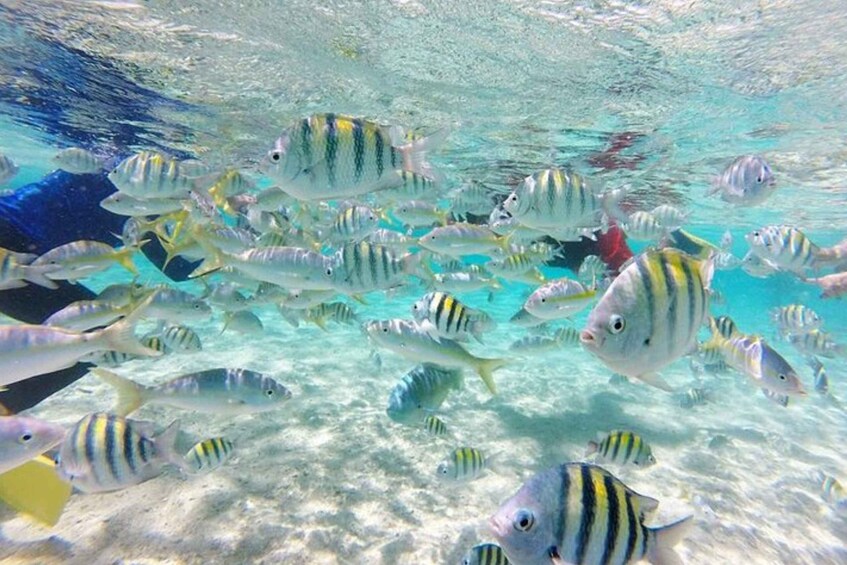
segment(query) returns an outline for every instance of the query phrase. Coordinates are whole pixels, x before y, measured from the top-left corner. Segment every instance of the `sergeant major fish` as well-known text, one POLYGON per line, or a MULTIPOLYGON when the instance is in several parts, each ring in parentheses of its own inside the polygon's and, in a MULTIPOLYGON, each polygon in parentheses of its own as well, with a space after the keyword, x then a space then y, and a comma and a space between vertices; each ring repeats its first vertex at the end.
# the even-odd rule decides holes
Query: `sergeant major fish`
POLYGON ((713 182, 713 188, 706 194, 710 196, 719 193, 722 199, 737 206, 752 206, 760 204, 769 198, 774 192, 776 188, 775 177, 768 163, 761 156, 753 155, 747 155, 736 158, 713 182))
POLYGON ((391 391, 388 402, 387 415, 394 421, 405 424, 414 425, 420 422, 428 415, 438 410, 452 390, 460 390, 464 384, 461 370, 457 369, 444 368, 434 364, 424 363, 415 367, 404 376, 391 391))
POLYGON ((631 464, 643 468, 654 465, 656 461, 651 448, 640 436, 629 431, 614 431, 609 433, 597 441, 589 441, 586 456, 596 453, 598 461, 603 462, 617 463, 622 465, 631 464))

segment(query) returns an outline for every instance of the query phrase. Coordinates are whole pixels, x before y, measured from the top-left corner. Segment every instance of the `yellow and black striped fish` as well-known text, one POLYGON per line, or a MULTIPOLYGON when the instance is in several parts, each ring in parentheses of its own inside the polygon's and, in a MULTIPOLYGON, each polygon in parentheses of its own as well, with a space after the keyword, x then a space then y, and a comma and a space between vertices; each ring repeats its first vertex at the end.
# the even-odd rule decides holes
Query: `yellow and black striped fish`
POLYGON ((500 546, 490 543, 484 543, 475 546, 467 552, 462 561, 462 565, 508 565, 511 564, 500 546))
POLYGON ((638 435, 630 431, 620 431, 614 430, 604 437, 599 442, 589 441, 586 456, 596 453, 598 461, 617 463, 622 465, 631 464, 641 467, 649 467, 656 463, 651 447, 638 435))
POLYGON ((184 459, 190 472, 195 473, 203 473, 211 471, 223 465, 232 455, 234 451, 234 444, 225 438, 221 437, 216 437, 203 440, 195 445, 185 454, 184 459))
POLYGON ((580 175, 563 169, 554 168, 540 171, 526 178, 522 184, 506 198, 502 207, 525 226, 538 229, 551 228, 600 227, 603 208, 601 201, 585 183, 580 175))
POLYGON ((199 351, 203 348, 200 339, 196 332, 187 326, 177 325, 170 325, 161 333, 161 339, 166 348, 175 351, 199 351))
POLYGON ((164 354, 171 352, 171 349, 168 347, 160 336, 150 335, 146 336, 140 340, 144 346, 154 350, 162 352, 164 354))
POLYGON ((482 451, 478 449, 469 447, 460 447, 451 452, 448 458, 440 463, 437 468, 437 476, 442 479, 447 479, 459 481, 472 480, 478 477, 486 467, 486 459, 482 451))
POLYGON ((549 565, 553 563, 570 563, 584 565, 623 565, 644 559, 652 563, 681 563, 673 548, 685 536, 692 517, 687 517, 665 526, 655 528, 643 525, 645 515, 658 507, 658 501, 635 492, 607 471, 597 466, 579 463, 566 463, 539 473, 527 481, 515 495, 505 502, 490 520, 491 529, 510 561, 524 565, 549 565))
POLYGON ((347 244, 340 249, 336 256, 337 265, 330 275, 334 286, 338 291, 347 293, 368 292, 379 289, 388 289, 404 284, 407 274, 411 273, 418 265, 421 257, 417 254, 406 254, 399 257, 390 247, 363 241, 358 243, 347 244))
POLYGON ((57 468, 61 476, 79 490, 85 492, 100 492, 117 490, 143 482, 159 475, 166 464, 172 464, 184 469, 183 458, 173 450, 178 428, 178 421, 172 424, 159 435, 153 436, 146 425, 107 413, 95 413, 85 417, 74 426, 60 447, 57 468))
POLYGON ((807 331, 820 328, 823 322, 821 317, 812 309, 801 304, 793 304, 773 309, 771 312, 773 320, 778 323, 782 331, 807 331))
POLYGON ((752 253, 780 268, 804 275, 808 269, 815 269, 820 266, 818 260, 820 248, 816 245, 801 231, 793 227, 772 225, 755 230, 747 234, 745 238, 750 246, 752 253))
POLYGON ((350 206, 338 213, 333 223, 332 230, 334 235, 340 238, 351 239, 361 239, 367 236, 377 228, 380 220, 380 215, 370 207, 361 205, 350 206))
POLYGON ((265 173, 279 180, 282 189, 294 197, 304 200, 313 200, 349 197, 401 186, 404 182, 402 171, 412 172, 431 178, 432 172, 425 160, 425 152, 441 142, 446 135, 446 130, 432 136, 408 141, 404 139, 401 128, 384 126, 368 120, 342 115, 329 113, 313 115, 298 121, 286 129, 269 152, 262 165, 265 173))
POLYGON ((740 333, 734 321, 728 316, 724 315, 721 316, 708 318, 708 325, 712 334, 721 336, 727 339, 740 335, 740 333))
POLYGON ((713 261, 699 261, 676 249, 666 248, 646 252, 635 258, 612 283, 589 315, 587 323, 580 336, 583 346, 614 371, 623 375, 637 378, 665 390, 673 390, 655 372, 692 350, 700 327, 708 314, 709 289, 714 269, 713 261))
POLYGON ((442 338, 464 341, 471 335, 481 342, 484 324, 480 322, 488 317, 484 314, 466 306, 453 296, 443 292, 429 292, 412 305, 412 314, 423 330, 442 338))
POLYGON ((424 420, 424 428, 429 434, 437 437, 446 435, 448 430, 446 424, 439 418, 433 415, 429 415, 424 420))

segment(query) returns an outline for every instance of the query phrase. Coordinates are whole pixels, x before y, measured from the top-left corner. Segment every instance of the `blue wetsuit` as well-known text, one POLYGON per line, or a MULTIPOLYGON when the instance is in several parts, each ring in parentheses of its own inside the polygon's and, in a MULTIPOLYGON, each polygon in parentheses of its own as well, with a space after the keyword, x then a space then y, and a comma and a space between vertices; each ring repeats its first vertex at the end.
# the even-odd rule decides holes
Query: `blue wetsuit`
MULTIPOLYGON (((112 234, 120 234, 127 217, 113 214, 99 206, 100 201, 116 191, 105 173, 78 175, 57 170, 37 182, 20 188, 13 193, 0 198, 0 246, 13 251, 40 254, 63 244, 79 240, 92 240, 104 242, 114 246, 121 242, 112 234)), ((23 322, 37 324, 41 323, 53 313, 74 301, 94 299, 96 295, 83 285, 57 281, 60 288, 53 290, 32 284, 20 288, 0 291, 0 312, 23 322)), ((29 379, 10 385, 7 391, 0 392, 0 413, 17 412, 32 406, 81 377, 88 371, 89 364, 80 363, 67 369, 29 379)), ((176 257, 163 272, 174 280, 185 280, 197 264, 176 257)), ((154 236, 150 238, 150 242, 141 249, 151 261, 161 269, 167 254, 154 236)))

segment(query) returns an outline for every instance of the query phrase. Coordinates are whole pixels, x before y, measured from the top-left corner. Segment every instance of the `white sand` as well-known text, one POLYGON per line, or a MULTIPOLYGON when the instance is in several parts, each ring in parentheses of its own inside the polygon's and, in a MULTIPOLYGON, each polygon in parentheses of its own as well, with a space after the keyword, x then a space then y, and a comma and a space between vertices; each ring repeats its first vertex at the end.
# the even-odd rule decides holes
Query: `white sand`
MULTIPOLYGON (((271 374, 294 391, 294 397, 277 412, 231 418, 155 406, 142 408, 132 418, 151 420, 162 426, 179 417, 186 435, 179 441, 186 448, 200 438, 223 435, 236 442, 237 458, 208 475, 184 480, 174 472, 120 492, 73 496, 58 526, 48 530, 6 510, 0 511, 0 561, 8 563, 458 563, 465 551, 478 542, 493 541, 486 520, 533 472, 580 457, 595 433, 621 427, 636 430, 652 445, 658 464, 646 470, 609 468, 629 486, 662 502, 653 523, 663 523, 693 512, 696 517, 691 535, 677 548, 686 563, 847 563, 847 519, 837 516, 821 498, 812 473, 821 470, 847 480, 844 447, 845 413, 814 394, 784 409, 768 401, 737 374, 705 375, 702 383, 714 391, 714 402, 691 409, 682 409, 671 395, 637 384, 609 385, 609 372, 586 352, 575 348, 544 359, 518 361, 494 374, 501 394, 491 399, 477 376, 466 371, 466 387, 448 399, 441 415, 454 436, 446 440, 391 422, 384 412, 391 387, 413 364, 383 349, 381 372, 368 355, 370 348, 357 327, 332 327, 328 334, 308 324, 295 331, 270 308, 257 311, 267 331, 261 339, 229 333, 220 336, 221 319, 194 325, 203 340, 204 351, 127 364, 116 371, 148 385, 188 371, 235 365, 271 374), (458 445, 475 446, 494 456, 493 468, 471 483, 442 483, 435 476, 436 464, 458 445)), ((88 412, 110 408, 114 397, 108 386, 89 376, 39 406, 32 414, 70 426, 88 412)), ((490 311, 501 324, 484 346, 471 346, 481 356, 505 355, 509 343, 525 332, 504 322, 514 312, 518 298, 501 295, 490 305, 480 293, 466 300, 490 311)), ((398 295, 383 306, 379 295, 369 295, 369 306, 353 305, 363 317, 409 316, 407 309, 419 295, 417 291, 398 295)), ((667 380, 683 389, 695 382, 685 359, 663 373, 667 380)), ((847 400, 847 386, 838 378, 846 372, 844 361, 826 363, 833 393, 847 400)), ((790 357, 811 388, 810 373, 798 356, 790 357)))

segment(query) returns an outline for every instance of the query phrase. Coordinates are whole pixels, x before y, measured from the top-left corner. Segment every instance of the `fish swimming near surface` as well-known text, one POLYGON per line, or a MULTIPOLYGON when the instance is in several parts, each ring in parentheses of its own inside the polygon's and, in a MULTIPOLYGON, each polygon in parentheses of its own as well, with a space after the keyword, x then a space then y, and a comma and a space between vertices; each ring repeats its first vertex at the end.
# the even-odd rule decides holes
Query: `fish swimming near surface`
POLYGON ((699 261, 676 249, 666 248, 655 251, 649 251, 637 257, 612 283, 589 315, 587 323, 580 336, 583 346, 597 357, 613 371, 629 377, 634 377, 665 390, 674 390, 655 372, 694 349, 697 333, 708 313, 708 294, 714 268, 711 260, 699 261))
POLYGON ((644 526, 645 515, 658 508, 658 500, 637 493, 607 471, 597 466, 579 463, 566 463, 533 475, 491 518, 490 525, 499 543, 512 563, 524 565, 578 564, 583 565, 624 565, 644 559, 655 564, 677 564, 682 563, 673 548, 685 537, 691 525, 692 515, 662 527, 644 526))
POLYGON ((737 206, 752 206, 760 204, 767 200, 776 190, 775 177, 771 168, 765 159, 757 155, 747 155, 736 158, 713 182, 713 188, 706 194, 710 196, 718 193, 723 200, 737 206))

